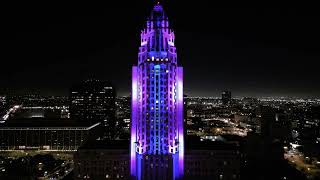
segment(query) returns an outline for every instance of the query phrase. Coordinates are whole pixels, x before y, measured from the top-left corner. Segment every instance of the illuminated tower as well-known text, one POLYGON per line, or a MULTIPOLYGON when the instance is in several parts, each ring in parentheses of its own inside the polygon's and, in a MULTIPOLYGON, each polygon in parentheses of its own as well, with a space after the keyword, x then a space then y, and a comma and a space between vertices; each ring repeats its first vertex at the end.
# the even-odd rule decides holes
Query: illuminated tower
POLYGON ((179 179, 183 177, 184 155, 183 122, 183 68, 178 66, 177 59, 176 48, 174 42, 175 36, 173 30, 170 29, 168 19, 164 12, 162 5, 158 4, 154 6, 150 16, 147 21, 146 26, 141 33, 141 45, 139 49, 138 60, 138 64, 132 68, 132 110, 131 133, 131 175, 133 179, 179 179))

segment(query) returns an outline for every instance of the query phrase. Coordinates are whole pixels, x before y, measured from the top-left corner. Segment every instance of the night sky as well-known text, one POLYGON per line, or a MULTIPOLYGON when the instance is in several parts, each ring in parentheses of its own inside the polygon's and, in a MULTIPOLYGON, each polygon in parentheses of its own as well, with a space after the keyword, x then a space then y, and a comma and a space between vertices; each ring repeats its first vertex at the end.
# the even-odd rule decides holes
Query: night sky
MULTIPOLYGON (((179 62, 184 67, 185 87, 185 93, 191 96, 220 96, 220 92, 227 89, 232 91, 235 96, 281 96, 320 97, 319 63, 320 59, 320 32, 319 23, 320 13, 319 9, 299 8, 269 8, 223 7, 212 5, 208 1, 196 4, 201 1, 171 1, 165 4, 165 8, 176 34, 176 44, 178 52, 179 62)), ((14 4, 7 6, 2 27, 5 31, 3 43, 5 47, 1 57, 0 86, 2 91, 15 89, 21 91, 31 92, 36 91, 46 95, 67 95, 69 87, 76 82, 93 77, 105 80, 109 80, 115 84, 119 95, 128 95, 130 90, 131 76, 131 66, 137 63, 137 55, 139 44, 140 32, 152 8, 153 1, 124 1, 120 3, 98 4, 79 3, 69 4, 59 4, 52 0, 52 4, 14 4)))

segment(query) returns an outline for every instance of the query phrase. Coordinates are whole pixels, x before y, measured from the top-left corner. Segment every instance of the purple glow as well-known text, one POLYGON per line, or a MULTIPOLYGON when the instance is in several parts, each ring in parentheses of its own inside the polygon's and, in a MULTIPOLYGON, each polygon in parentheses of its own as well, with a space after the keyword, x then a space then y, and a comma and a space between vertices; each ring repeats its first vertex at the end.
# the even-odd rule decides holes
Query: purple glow
POLYGON ((133 66, 132 69, 132 105, 131 124, 131 135, 130 158, 130 172, 131 176, 136 176, 136 140, 137 142, 136 131, 137 109, 138 91, 137 86, 138 88, 138 70, 136 66, 133 66))
POLYGON ((182 177, 184 172, 184 131, 183 127, 184 123, 183 116, 183 105, 184 107, 183 98, 183 67, 178 67, 177 76, 177 114, 178 128, 179 152, 179 176, 182 177))

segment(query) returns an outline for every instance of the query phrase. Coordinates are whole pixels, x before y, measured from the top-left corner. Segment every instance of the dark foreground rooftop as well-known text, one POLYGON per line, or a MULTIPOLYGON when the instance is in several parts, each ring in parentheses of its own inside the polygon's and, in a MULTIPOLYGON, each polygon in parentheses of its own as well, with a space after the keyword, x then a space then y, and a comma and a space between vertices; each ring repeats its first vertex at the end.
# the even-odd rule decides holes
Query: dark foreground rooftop
POLYGON ((38 118, 23 118, 21 119, 11 119, 4 123, 0 125, 0 128, 30 128, 57 128, 69 128, 67 127, 74 128, 78 128, 76 127, 83 128, 88 128, 95 125, 96 124, 90 124, 81 122, 77 122, 71 119, 63 118, 58 119, 38 118))
POLYGON ((81 147, 80 146, 79 150, 84 149, 114 149, 129 150, 129 141, 127 140, 97 140, 93 141, 89 141, 81 147))

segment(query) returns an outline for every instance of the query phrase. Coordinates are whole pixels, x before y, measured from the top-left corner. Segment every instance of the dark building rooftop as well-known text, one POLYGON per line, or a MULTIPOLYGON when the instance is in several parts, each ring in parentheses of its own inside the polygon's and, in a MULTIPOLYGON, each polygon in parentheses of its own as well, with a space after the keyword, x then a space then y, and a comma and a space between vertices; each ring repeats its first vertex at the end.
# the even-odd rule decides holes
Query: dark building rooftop
POLYGON ((38 118, 23 118, 19 119, 11 119, 6 122, 7 123, 1 124, 0 128, 1 127, 42 127, 46 128, 61 127, 71 127, 73 128, 78 127, 87 128, 95 125, 97 124, 90 124, 82 122, 82 123, 74 121, 74 120, 65 118, 67 119, 62 118, 58 119, 38 118))
POLYGON ((129 141, 127 140, 97 140, 93 141, 89 141, 81 147, 79 148, 80 150, 83 149, 114 149, 129 150, 129 141))

